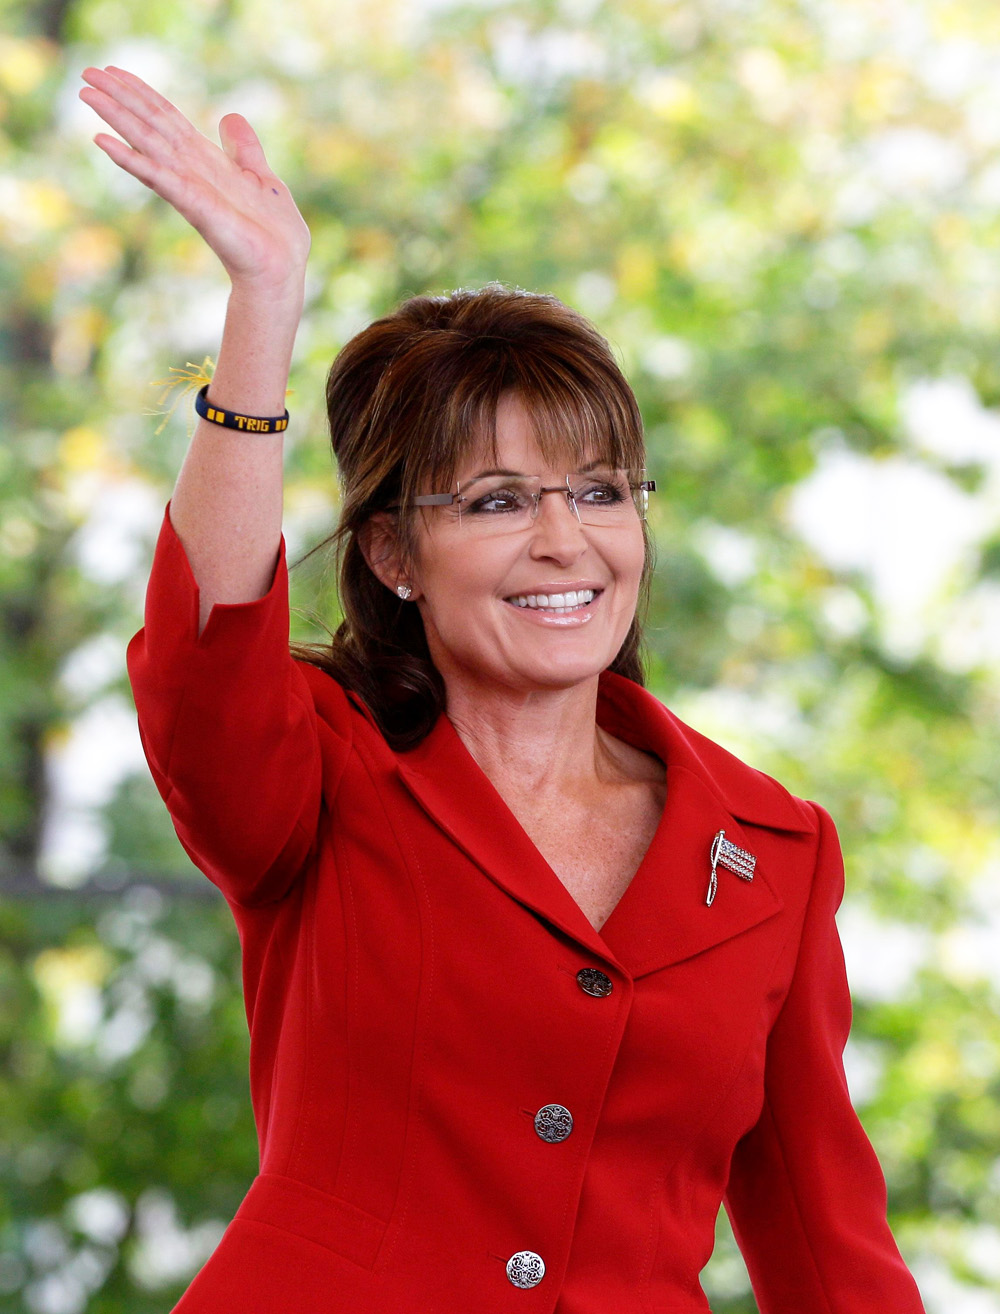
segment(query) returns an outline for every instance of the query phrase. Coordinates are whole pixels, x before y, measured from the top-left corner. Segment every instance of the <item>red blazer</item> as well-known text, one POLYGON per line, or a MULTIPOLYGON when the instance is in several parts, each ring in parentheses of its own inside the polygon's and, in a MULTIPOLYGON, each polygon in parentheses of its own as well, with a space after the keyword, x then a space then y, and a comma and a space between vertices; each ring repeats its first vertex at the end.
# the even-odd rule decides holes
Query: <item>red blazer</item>
POLYGON ((609 731, 667 763, 667 802, 651 846, 626 892, 598 934, 519 825, 444 715, 418 749, 392 752, 361 703, 325 674, 288 657, 287 574, 282 550, 269 594, 250 604, 216 606, 199 638, 197 586, 168 517, 158 542, 143 630, 131 642, 128 662, 148 761, 187 852, 229 900, 241 936, 260 1171, 222 1241, 176 1308, 184 1314, 701 1314, 709 1309, 698 1276, 710 1256, 720 1202, 729 1210, 762 1314, 921 1314, 921 1300, 887 1227, 884 1177, 849 1100, 841 1059, 851 1006, 834 916, 844 888, 841 855, 830 817, 683 724, 646 690, 609 673, 601 677, 597 720, 609 731), (712 840, 718 831, 757 858, 752 882, 720 868, 716 901, 706 906, 712 840))

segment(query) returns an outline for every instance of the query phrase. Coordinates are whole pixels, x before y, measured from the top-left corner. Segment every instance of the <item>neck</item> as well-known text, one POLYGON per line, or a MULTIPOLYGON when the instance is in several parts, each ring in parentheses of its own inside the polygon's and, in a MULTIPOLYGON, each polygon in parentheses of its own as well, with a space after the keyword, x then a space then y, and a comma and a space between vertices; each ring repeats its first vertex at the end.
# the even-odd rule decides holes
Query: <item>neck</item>
POLYGON ((597 676, 566 689, 522 691, 495 687, 470 689, 463 681, 447 680, 448 717, 471 755, 494 785, 538 797, 580 792, 599 781, 618 778, 620 773, 610 737, 596 724, 597 676))

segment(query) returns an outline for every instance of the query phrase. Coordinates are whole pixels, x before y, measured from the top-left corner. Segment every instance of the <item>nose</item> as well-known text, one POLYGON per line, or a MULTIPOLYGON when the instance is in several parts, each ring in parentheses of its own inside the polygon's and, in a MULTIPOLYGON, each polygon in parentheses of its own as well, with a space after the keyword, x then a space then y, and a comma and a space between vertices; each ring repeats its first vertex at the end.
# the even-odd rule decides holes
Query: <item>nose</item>
POLYGON ((534 559, 549 558, 568 563, 576 560, 587 547, 587 540, 582 525, 563 491, 558 488, 542 489, 535 518, 532 524, 530 553, 534 559))

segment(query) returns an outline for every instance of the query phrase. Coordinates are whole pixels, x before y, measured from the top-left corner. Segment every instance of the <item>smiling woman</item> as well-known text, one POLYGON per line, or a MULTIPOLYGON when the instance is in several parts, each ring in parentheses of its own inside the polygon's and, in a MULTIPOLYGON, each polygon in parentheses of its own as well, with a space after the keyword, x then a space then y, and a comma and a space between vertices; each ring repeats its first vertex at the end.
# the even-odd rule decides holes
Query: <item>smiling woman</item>
POLYGON ((177 1307, 184 1314, 421 1314, 528 1308, 536 1314, 708 1314, 698 1276, 711 1255, 719 1206, 728 1207, 762 1314, 921 1314, 921 1301, 886 1223, 885 1180, 849 1099, 842 1061, 851 1010, 835 919, 844 873, 831 818, 685 725, 642 686, 640 617, 651 568, 641 418, 632 392, 597 329, 554 297, 498 286, 411 299, 352 339, 332 363, 327 390, 331 436, 344 492, 337 542, 344 621, 328 648, 292 657, 281 509, 283 398, 302 296, 308 232, 245 119, 223 118, 221 151, 139 78, 115 68, 86 70, 85 100, 124 138, 97 136, 107 155, 173 205, 212 245, 233 281, 221 352, 156 548, 144 621, 127 654, 147 761, 187 852, 227 898, 240 932, 261 1168, 223 1239, 177 1307))
MULTIPOLYGON (((340 550, 340 596, 345 618, 331 646, 296 649, 364 699, 393 747, 411 748, 427 734, 445 707, 447 675, 457 680, 463 664, 449 661, 447 642, 461 645, 476 633, 483 651, 491 643, 475 623, 483 589, 492 586, 494 599, 552 594, 581 587, 610 592, 600 607, 603 648, 592 633, 593 677, 606 668, 642 684, 641 618, 647 603, 653 556, 645 521, 644 441, 639 407, 604 338, 587 320, 552 296, 492 285, 436 297, 414 297, 364 330, 341 350, 330 371, 326 391, 331 439, 343 490, 341 518, 332 538, 340 550), (637 577, 612 589, 606 561, 591 570, 592 556, 639 551, 637 577), (458 563, 495 574, 461 590, 453 574, 458 563), (542 541, 560 527, 575 540, 550 556, 542 541), (438 588, 421 587, 428 577, 443 560, 445 577, 438 588), (395 589, 408 581, 412 606, 401 606, 395 589), (503 558, 511 578, 496 579, 503 558), (548 497, 551 484, 570 496, 548 497)), ((568 672, 565 642, 543 658, 547 688, 568 672)), ((579 615, 559 617, 563 632, 597 616, 578 607, 579 615)), ((447 688, 447 703, 454 711, 458 688, 447 688)))

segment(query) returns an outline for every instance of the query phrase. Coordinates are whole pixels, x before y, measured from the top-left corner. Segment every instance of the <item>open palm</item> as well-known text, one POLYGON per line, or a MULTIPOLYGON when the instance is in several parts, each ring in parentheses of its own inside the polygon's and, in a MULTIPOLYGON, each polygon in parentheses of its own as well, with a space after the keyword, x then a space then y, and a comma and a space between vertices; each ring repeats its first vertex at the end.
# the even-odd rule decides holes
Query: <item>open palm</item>
POLYGON ((237 113, 224 116, 219 125, 221 148, 202 135, 175 106, 134 74, 116 67, 84 69, 80 98, 125 140, 100 132, 94 141, 113 161, 172 205, 201 235, 218 256, 234 284, 275 288, 301 276, 310 243, 309 231, 286 186, 271 172, 258 138, 247 120, 237 113))

